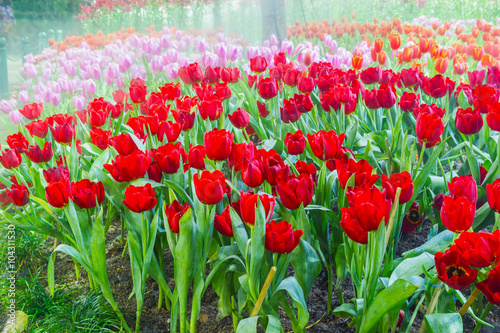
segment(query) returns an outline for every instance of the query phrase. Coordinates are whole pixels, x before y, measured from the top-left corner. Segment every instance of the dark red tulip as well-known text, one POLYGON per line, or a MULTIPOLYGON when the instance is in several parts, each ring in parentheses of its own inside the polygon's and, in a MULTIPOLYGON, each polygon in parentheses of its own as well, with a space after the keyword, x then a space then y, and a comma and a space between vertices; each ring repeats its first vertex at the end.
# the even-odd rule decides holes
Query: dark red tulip
POLYGON ((240 196, 240 210, 242 221, 252 226, 255 224, 256 209, 257 205, 257 200, 260 200, 265 212, 266 219, 266 223, 270 220, 275 208, 275 198, 266 194, 259 195, 248 192, 248 193, 241 191, 240 196))
POLYGON ((305 149, 306 145, 306 140, 301 130, 298 130, 296 133, 292 134, 293 133, 288 133, 286 134, 284 142, 288 152, 291 155, 299 155, 303 153, 305 149))
POLYGON ((231 114, 228 114, 228 118, 233 125, 233 126, 237 128, 242 129, 248 126, 249 122, 249 115, 247 111, 243 109, 239 108, 231 114))
POLYGON ((343 133, 338 136, 334 131, 327 131, 322 130, 318 132, 313 134, 306 134, 312 151, 316 157, 323 161, 326 161, 334 159, 339 158, 343 155, 342 144, 346 134, 343 133))
POLYGON ((226 207, 221 214, 215 214, 214 221, 214 226, 217 231, 224 236, 229 237, 233 237, 232 223, 229 210, 230 206, 226 206, 226 207))
POLYGON ((382 174, 382 185, 386 192, 387 197, 394 202, 397 188, 401 188, 401 193, 399 199, 399 204, 405 204, 410 200, 413 195, 413 190, 414 186, 413 182, 411 178, 411 174, 406 171, 399 173, 393 173, 389 179, 385 174, 382 174))
POLYGON ((367 85, 379 82, 382 77, 382 70, 380 66, 376 66, 378 67, 369 67, 361 72, 360 75, 360 79, 363 83, 363 84, 367 85))
POLYGON ((488 112, 486 118, 487 123, 490 128, 495 131, 500 131, 500 102, 495 102, 488 106, 488 112))
POLYGON ((120 155, 128 156, 129 155, 139 150, 136 144, 130 135, 126 133, 121 133, 121 134, 114 136, 110 138, 109 142, 117 151, 120 155))
POLYGON ((155 161, 151 161, 150 165, 147 172, 148 178, 155 181, 159 183, 163 182, 162 181, 163 174, 159 164, 155 161))
POLYGON ((470 107, 466 109, 458 108, 457 111, 455 121, 456 128, 463 134, 468 135, 474 134, 478 133, 481 129, 483 125, 483 119, 479 111, 470 107))
POLYGON ((280 183, 276 186, 276 190, 280 198, 283 205, 287 208, 291 210, 295 210, 299 208, 301 204, 305 207, 309 205, 312 200, 313 193, 314 189, 314 184, 310 176, 305 174, 302 174, 297 177, 293 176, 289 177, 286 181, 280 183))
POLYGON ((470 86, 473 88, 480 85, 483 85, 484 80, 486 72, 485 70, 473 70, 475 71, 471 71, 467 72, 468 77, 470 86))
POLYGON ((100 129, 101 128, 97 128, 90 131, 90 137, 91 143, 98 147, 99 149, 104 150, 108 147, 111 134, 111 132, 109 129, 108 131, 100 129))
POLYGON ((280 155, 273 149, 266 151, 264 149, 260 149, 256 151, 256 155, 263 159, 264 166, 264 170, 265 180, 273 187, 277 185, 278 183, 286 180, 290 174, 290 169, 288 165, 284 163, 280 155))
POLYGON ((4 168, 9 169, 16 168, 21 164, 22 160, 22 158, 18 150, 14 149, 6 149, 0 156, 0 162, 4 168))
POLYGON ((277 96, 278 90, 278 88, 277 83, 275 79, 267 78, 263 79, 258 82, 258 92, 260 96, 264 99, 271 99, 277 96))
POLYGON ((266 109, 266 104, 259 101, 257 101, 257 105, 259 112, 259 116, 263 118, 266 118, 270 113, 270 111, 266 109))
POLYGON ((230 189, 226 183, 226 179, 221 171, 217 170, 211 172, 206 170, 201 173, 201 177, 199 174, 195 174, 193 178, 194 185, 195 187, 195 191, 199 201, 205 204, 209 205, 213 205, 219 203, 222 199, 224 194, 229 194, 230 189))
POLYGON ((265 71, 267 67, 267 62, 265 58, 261 56, 257 56, 251 59, 250 60, 250 68, 252 72, 260 74, 261 73, 265 71))
POLYGON ((349 206, 352 210, 359 224, 367 231, 376 231, 383 219, 385 224, 388 224, 389 215, 392 205, 391 200, 386 200, 385 190, 381 192, 376 186, 366 184, 362 186, 353 188, 349 186, 346 191, 346 195, 349 203, 349 206))
POLYGON ((196 117, 196 113, 194 112, 191 113, 189 110, 184 109, 183 109, 176 110, 172 110, 172 114, 176 122, 182 125, 182 130, 186 132, 190 130, 194 125, 194 122, 196 117))
POLYGON ((288 222, 283 220, 278 223, 274 220, 270 221, 272 222, 266 224, 265 245, 266 249, 271 252, 280 254, 285 253, 290 253, 297 247, 300 242, 300 238, 303 234, 303 230, 296 230, 294 231, 292 227, 288 222))
POLYGON ((206 155, 205 151, 205 147, 202 145, 192 146, 192 144, 190 144, 189 152, 188 154, 188 158, 189 166, 196 169, 200 170, 204 170, 205 168, 205 162, 204 160, 206 155))
POLYGON ((451 182, 447 183, 449 191, 451 197, 455 198, 456 197, 464 197, 468 199, 471 203, 476 203, 478 198, 477 191, 477 186, 476 182, 472 176, 472 175, 463 175, 458 177, 454 177, 451 182))
POLYGON ((382 85, 381 85, 377 91, 377 100, 379 105, 383 108, 388 109, 395 105, 397 98, 395 87, 390 83, 386 83, 382 85))
POLYGON ((413 110, 413 108, 418 106, 420 98, 420 94, 417 94, 405 91, 401 96, 398 104, 401 110, 405 112, 409 112, 413 110))
POLYGON ((342 207, 341 210, 342 220, 341 218, 340 224, 342 228, 348 237, 354 241, 361 244, 368 244, 368 232, 361 226, 351 208, 342 207))
POLYGON ((313 104, 311 99, 309 93, 305 93, 307 94, 294 94, 293 100, 294 100, 297 107, 297 110, 301 113, 306 113, 311 111, 313 107, 313 104))
POLYGON ((37 145, 31 146, 29 146, 27 150, 24 151, 26 155, 32 162, 37 163, 45 163, 51 160, 53 155, 52 144, 49 142, 45 142, 43 150, 37 145))
POLYGON ((71 199, 76 205, 82 209, 88 209, 96 207, 97 204, 101 204, 103 202, 105 194, 104 189, 102 182, 94 183, 87 179, 83 179, 76 182, 71 182, 71 199))
POLYGON ((423 85, 423 89, 424 93, 434 98, 439 98, 443 97, 447 94, 448 90, 447 81, 440 73, 432 78, 424 80, 423 85))
POLYGON ((7 197, 8 199, 13 205, 18 206, 25 206, 29 201, 29 192, 25 185, 23 184, 12 184, 10 188, 6 190, 7 197))
POLYGON ((408 69, 403 69, 401 70, 399 78, 400 78, 401 82, 405 87, 410 88, 416 85, 418 86, 422 83, 418 70, 414 68, 410 68, 408 69))
POLYGON ((402 224, 401 231, 405 233, 410 233, 416 230, 417 227, 422 223, 423 219, 423 214, 420 214, 419 209, 419 205, 417 201, 414 201, 407 213, 405 215, 403 219, 402 224))
POLYGON ((492 184, 487 184, 486 187, 486 194, 488 203, 491 209, 497 213, 500 213, 500 179, 496 179, 492 184))
POLYGON ((43 138, 47 135, 48 131, 48 124, 43 120, 37 120, 29 123, 25 125, 25 127, 29 132, 31 136, 36 136, 42 138, 43 138))
POLYGON ((147 90, 144 80, 143 80, 139 78, 133 78, 130 84, 129 91, 129 95, 132 102, 138 104, 142 103, 146 100, 147 90))
POLYGON ((54 207, 59 208, 65 207, 69 202, 69 193, 70 195, 68 184, 69 180, 66 182, 63 178, 62 180, 53 182, 49 182, 49 183, 45 188, 45 196, 49 204, 54 207))
POLYGON ((283 107, 280 107, 281 120, 285 123, 293 123, 297 121, 300 118, 301 114, 298 109, 294 99, 293 98, 288 100, 285 99, 283 102, 283 107))
POLYGON ((182 205, 176 200, 174 200, 171 205, 166 205, 165 208, 165 212, 171 231, 175 233, 179 233, 179 222, 182 217, 186 212, 191 207, 187 201, 184 205, 182 205))
POLYGON ((475 203, 471 202, 465 197, 457 197, 453 198, 445 195, 442 206, 440 214, 443 225, 449 230, 457 233, 467 231, 472 225, 474 220, 475 212, 475 203))
POLYGON ((438 193, 434 198, 432 202, 432 207, 438 210, 442 210, 441 209, 445 195, 442 193, 438 193))
POLYGON ((435 264, 439 279, 452 288, 458 290, 463 290, 476 280, 478 272, 474 269, 467 265, 463 258, 462 254, 456 246, 453 246, 444 253, 438 252, 435 256, 435 264))
POLYGON ((104 164, 103 168, 104 167, 117 182, 123 182, 132 181, 144 177, 149 167, 150 163, 150 159, 145 153, 140 151, 136 151, 131 154, 126 156, 122 155, 118 155, 115 161, 112 161, 112 164, 104 164))
POLYGON ((57 125, 53 127, 50 127, 50 130, 55 141, 63 145, 71 143, 73 138, 75 134, 75 128, 71 125, 69 123, 65 123, 62 125, 57 125))
POLYGON ((229 132, 224 129, 223 130, 219 130, 216 128, 211 131, 205 133, 204 138, 204 144, 206 151, 206 156, 210 159, 216 161, 222 161, 227 159, 231 153, 232 145, 233 143, 234 133, 229 132))
POLYGON ((136 213, 139 213, 153 209, 156 205, 157 201, 155 197, 155 193, 151 185, 148 183, 144 186, 137 186, 129 185, 126 189, 124 194, 126 198, 122 201, 127 208, 136 213))
POLYGON ((441 136, 444 131, 444 125, 441 118, 436 114, 429 114, 424 112, 418 114, 416 125, 416 135, 421 146, 425 141, 427 149, 433 147, 441 141, 441 136))
POLYGON ((182 155, 184 161, 186 158, 186 153, 180 142, 176 144, 171 143, 167 143, 167 144, 151 150, 151 156, 156 160, 159 165, 163 173, 170 174, 175 174, 178 170, 180 166, 180 159, 182 155))
POLYGON ((488 278, 476 284, 476 287, 487 297, 488 301, 492 304, 500 304, 500 284, 497 282, 500 281, 500 265, 498 265, 488 273, 488 278))
POLYGON ((364 95, 364 99, 366 107, 373 110, 380 108, 380 106, 377 99, 377 90, 378 89, 374 88, 371 90, 366 90, 365 94, 364 95))

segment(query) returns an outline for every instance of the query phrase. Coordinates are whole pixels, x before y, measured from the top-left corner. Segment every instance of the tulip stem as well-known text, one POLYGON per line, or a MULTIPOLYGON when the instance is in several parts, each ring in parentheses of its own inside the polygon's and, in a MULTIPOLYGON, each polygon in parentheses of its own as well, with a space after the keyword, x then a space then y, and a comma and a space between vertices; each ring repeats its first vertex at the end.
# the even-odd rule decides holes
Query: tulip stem
MULTIPOLYGON (((485 307, 485 308, 481 314, 480 319, 483 320, 484 320, 491 310, 493 306, 493 304, 492 303, 488 303, 485 307)), ((483 325, 479 322, 477 322, 476 326, 473 332, 474 333, 479 333, 480 330, 482 326, 483 325)))
POLYGON ((386 235, 386 239, 385 248, 387 248, 389 241, 391 237, 392 231, 397 210, 398 210, 399 204, 399 200, 401 193, 401 189, 399 186, 396 191, 396 193, 391 212, 388 223, 386 235))
POLYGON ((468 309, 475 300, 481 293, 481 291, 477 288, 475 288, 471 295, 469 297, 466 302, 459 311, 460 316, 462 316, 466 313, 468 309))
MULTIPOLYGON (((428 306, 427 310, 425 314, 428 315, 432 314, 433 311, 438 300, 439 296, 443 289, 441 284, 434 290, 433 296, 428 306)), ((423 333, 427 330, 426 329, 425 321, 424 321, 421 326, 418 333, 423 333)))
POLYGON ((252 312, 251 317, 257 316, 261 307, 265 297, 273 279, 277 269, 274 265, 270 270, 263 287, 260 293, 254 308, 252 312))
POLYGON ((500 214, 496 212, 495 213, 495 223, 493 227, 492 232, 495 232, 493 231, 497 230, 500 218, 500 214))
POLYGON ((392 163, 390 149, 387 137, 386 136, 385 140, 387 152, 388 160, 388 165, 387 169, 388 177, 391 177, 392 171, 392 163))
POLYGON ((418 161, 417 166, 414 172, 414 175, 413 179, 415 179, 419 169, 425 151, 426 145, 426 141, 424 141, 422 147, 421 152, 418 158, 418 161))

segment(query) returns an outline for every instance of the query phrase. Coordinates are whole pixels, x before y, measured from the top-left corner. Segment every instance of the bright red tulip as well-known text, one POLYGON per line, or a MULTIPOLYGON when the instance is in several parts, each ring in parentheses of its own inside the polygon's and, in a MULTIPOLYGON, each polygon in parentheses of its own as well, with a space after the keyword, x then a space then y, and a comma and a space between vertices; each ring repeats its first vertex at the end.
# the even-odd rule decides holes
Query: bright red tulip
POLYGON ((248 193, 241 191, 240 196, 240 210, 242 221, 252 226, 255 224, 255 219, 257 203, 257 200, 259 200, 263 206, 265 212, 266 218, 266 223, 270 220, 273 213, 276 202, 275 203, 275 198, 266 194, 259 195, 248 192, 248 193))
POLYGON ((199 174, 195 174, 193 178, 196 193, 198 200, 205 204, 209 205, 213 205, 218 203, 222 200, 224 193, 229 194, 230 189, 226 183, 226 179, 221 171, 217 170, 211 172, 206 170, 201 173, 201 177, 199 174))
POLYGON ((346 191, 346 195, 349 203, 349 207, 352 209, 355 216, 361 227, 367 231, 376 231, 383 219, 385 224, 388 224, 389 215, 392 205, 391 200, 386 200, 385 190, 381 192, 379 189, 372 185, 364 185, 356 188, 348 187, 346 191))
POLYGON ((36 136, 42 138, 43 138, 47 135, 48 131, 48 124, 43 120, 37 120, 29 123, 25 125, 25 127, 29 132, 31 136, 36 136))
POLYGON ((342 207, 341 210, 342 220, 341 218, 340 224, 342 228, 348 237, 354 241, 361 244, 368 244, 368 233, 359 223, 356 217, 351 208, 342 207))
POLYGON ((98 147, 99 149, 104 150, 108 147, 111 134, 111 132, 109 129, 108 131, 100 129, 101 128, 97 128, 90 131, 90 137, 91 143, 98 147))
POLYGON ((182 205, 176 200, 174 200, 171 205, 166 205, 165 208, 165 215, 166 213, 168 223, 172 232, 177 233, 179 233, 179 222, 182 217, 191 206, 190 206, 188 202, 187 202, 183 205, 182 205))
POLYGON ((276 186, 276 190, 282 202, 283 206, 291 210, 295 210, 299 208, 301 204, 305 207, 309 205, 312 200, 314 189, 314 184, 310 176, 306 174, 302 174, 297 177, 293 176, 289 177, 287 180, 280 183, 276 186))
POLYGON ((6 190, 6 194, 8 199, 13 205, 18 206, 25 206, 29 201, 29 192, 25 185, 23 184, 12 184, 10 188, 6 190))
POLYGON ((416 135, 421 146, 425 141, 427 149, 433 147, 441 141, 441 136, 444 131, 444 125, 441 118, 436 114, 429 114, 424 112, 418 114, 416 125, 416 135))
POLYGON ((59 181, 51 182, 45 187, 45 196, 49 204, 54 207, 59 208, 65 207, 69 202, 69 190, 68 183, 64 179, 59 181))
POLYGON ((265 71, 267 67, 267 62, 265 58, 261 56, 257 56, 251 59, 250 60, 250 68, 252 72, 260 74, 261 73, 265 71))
POLYGON ((232 223, 229 210, 230 206, 226 206, 226 207, 221 214, 215 214, 214 221, 214 226, 217 231, 224 236, 229 237, 233 237, 232 223))
POLYGON ((411 178, 411 174, 405 171, 399 173, 393 173, 389 179, 385 174, 382 174, 382 185, 386 192, 387 197, 394 202, 397 188, 401 188, 401 193, 399 199, 399 204, 405 204, 410 200, 413 195, 413 190, 414 186, 413 182, 411 178))
POLYGON ((264 179, 264 168, 261 159, 254 159, 243 164, 243 167, 241 171, 241 177, 244 184, 251 188, 257 188, 263 183, 264 179))
POLYGON ((96 207, 97 204, 101 204, 104 199, 105 194, 104 189, 102 182, 94 183, 87 179, 83 179, 76 182, 71 182, 71 198, 76 205, 82 209, 87 209, 91 208, 96 207))
POLYGON ((288 133, 286 134, 284 142, 288 152, 291 155, 298 155, 302 154, 305 150, 306 144, 306 140, 301 130, 298 130, 296 133, 292 134, 293 133, 288 133))
POLYGON ((249 115, 247 111, 243 109, 239 108, 231 114, 228 114, 228 118, 233 125, 233 126, 237 128, 242 129, 248 126, 249 122, 249 115))
POLYGON ((272 222, 266 224, 265 247, 268 251, 279 254, 284 253, 290 253, 297 247, 300 242, 300 238, 303 234, 303 230, 296 230, 294 231, 292 227, 288 222, 283 220, 278 223, 274 220, 270 221, 272 222))
POLYGON ((157 203, 154 190, 151 185, 148 183, 144 186, 137 186, 130 185, 126 188, 125 193, 125 199, 122 201, 127 208, 136 213, 139 213, 153 209, 157 203))
POLYGON ((144 80, 143 80, 139 78, 133 78, 130 84, 129 90, 129 94, 130 98, 133 103, 139 104, 145 101, 146 100, 147 90, 144 80))
POLYGON ((264 99, 271 99, 277 96, 278 90, 278 88, 276 80, 271 78, 267 78, 260 80, 258 83, 258 92, 260 96, 264 99))
POLYGON ((132 181, 144 177, 149 167, 150 163, 150 158, 144 153, 140 151, 136 151, 131 154, 126 156, 120 155, 117 156, 115 161, 110 164, 104 164, 103 168, 104 167, 117 182, 123 182, 132 181))
POLYGON ((488 203, 491 209, 497 213, 500 213, 500 179, 496 179, 492 184, 487 184, 486 187, 486 194, 488 203))
POLYGON ((31 103, 33 104, 29 104, 22 106, 24 107, 18 111, 25 117, 30 120, 34 120, 40 117, 40 116, 43 111, 43 103, 31 103))
POLYGON ((172 121, 162 121, 160 124, 159 129, 157 135, 158 140, 163 142, 164 138, 166 137, 168 142, 170 143, 175 142, 178 138, 182 130, 182 125, 177 123, 173 123, 172 121))
POLYGON ((451 182, 447 183, 449 191, 451 197, 455 198, 456 197, 463 197, 467 198, 471 202, 476 204, 478 196, 477 193, 477 186, 476 182, 472 176, 473 175, 463 175, 458 177, 454 177, 451 182))
POLYGON ((442 206, 440 214, 443 225, 450 231, 458 233, 466 231, 472 226, 474 220, 475 212, 475 203, 471 202, 465 197, 457 197, 453 198, 445 195, 442 206))
POLYGON ((476 287, 487 297, 488 301, 492 304, 500 304, 500 283, 499 285, 500 277, 500 265, 498 265, 489 272, 487 279, 480 282, 476 284, 476 287))
POLYGON ((9 169, 16 168, 20 165, 22 161, 22 157, 17 149, 6 149, 0 156, 0 162, 4 168, 9 169))
POLYGON ((382 70, 380 66, 376 66, 378 67, 369 67, 361 72, 360 75, 360 79, 363 83, 363 84, 367 85, 379 82, 382 77, 382 70))
POLYGON ((190 144, 189 152, 188 154, 188 158, 189 166, 196 169, 200 170, 204 170, 205 168, 205 162, 204 160, 206 155, 205 151, 205 147, 202 145, 192 146, 192 144, 190 144))
POLYGON ((216 128, 211 131, 205 133, 204 138, 204 144, 206 152, 206 156, 210 159, 216 161, 221 161, 225 160, 230 156, 233 143, 234 133, 228 131, 224 129, 223 130, 219 130, 216 128))
POLYGON ((452 288, 458 290, 463 290, 476 280, 478 271, 466 264, 461 253, 456 246, 453 246, 444 253, 438 252, 435 256, 435 264, 439 279, 452 288))
POLYGON ((326 161, 334 159, 339 158, 343 155, 342 144, 346 134, 343 133, 338 136, 334 131, 327 131, 322 130, 314 134, 306 134, 312 151, 316 157, 323 161, 326 161))
POLYGON ((128 156, 129 155, 139 150, 136 144, 130 135, 126 133, 121 133, 121 134, 111 137, 109 141, 111 145, 115 148, 120 155, 128 156))
POLYGON ((487 123, 490 128, 495 131, 500 131, 500 102, 495 102, 488 106, 488 112, 486 118, 487 123))
POLYGON ((457 111, 455 121, 456 128, 463 134, 468 135, 474 134, 478 133, 481 129, 483 125, 483 119, 479 111, 470 107, 466 109, 458 108, 457 111))
POLYGON ((180 142, 176 144, 168 143, 165 145, 161 146, 156 149, 152 149, 151 152, 152 157, 156 160, 159 165, 163 173, 170 174, 175 174, 179 168, 181 156, 185 162, 186 158, 186 153, 180 142))
POLYGON ((490 266, 496 260, 495 255, 499 248, 500 243, 499 232, 495 234, 487 232, 463 232, 454 242, 462 254, 464 261, 470 266, 478 268, 485 268, 490 266))
POLYGON ((379 176, 373 173, 373 167, 366 160, 362 159, 356 162, 354 159, 344 157, 340 159, 334 160, 335 164, 340 186, 343 189, 345 189, 348 181, 353 174, 355 174, 354 183, 354 187, 361 186, 367 184, 372 185, 378 180, 379 176))

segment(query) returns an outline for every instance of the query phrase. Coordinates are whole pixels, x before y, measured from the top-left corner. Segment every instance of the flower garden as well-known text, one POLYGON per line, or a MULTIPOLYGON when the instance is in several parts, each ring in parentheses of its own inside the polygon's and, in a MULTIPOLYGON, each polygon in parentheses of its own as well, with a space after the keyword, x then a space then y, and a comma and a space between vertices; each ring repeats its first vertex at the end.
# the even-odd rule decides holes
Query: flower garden
MULTIPOLYGON (((0 110, 10 115, 10 131, 0 153, 0 214, 2 221, 44 236, 51 247, 46 272, 48 291, 55 293, 60 259, 71 258, 71 269, 88 290, 102 294, 120 322, 119 332, 140 332, 146 324, 144 304, 152 302, 170 318, 158 332, 197 332, 206 315, 202 310, 210 292, 217 309, 216 317, 226 323, 221 331, 250 332, 315 331, 324 318, 343 318, 342 331, 369 332, 477 332, 499 320, 500 280, 500 23, 481 19, 448 21, 421 17, 405 22, 397 18, 359 22, 353 18, 288 24, 286 39, 273 36, 259 44, 213 30, 189 30, 152 26, 139 33, 133 28, 68 37, 63 42, 54 42, 39 55, 28 55, 20 73, 24 81, 17 92, 0 103, 0 110), (119 234, 120 258, 127 261, 131 283, 124 301, 120 301, 110 277, 108 237, 113 229, 119 234), (410 247, 404 245, 426 225, 424 240, 410 247), (311 296, 324 307, 321 314, 311 310, 311 296), (318 299, 312 290, 324 293, 318 299)), ((124 14, 155 2, 132 2, 119 8, 124 14)), ((97 14, 103 7, 82 9, 81 20, 97 14)), ((323 330, 336 331, 334 320, 323 330)))

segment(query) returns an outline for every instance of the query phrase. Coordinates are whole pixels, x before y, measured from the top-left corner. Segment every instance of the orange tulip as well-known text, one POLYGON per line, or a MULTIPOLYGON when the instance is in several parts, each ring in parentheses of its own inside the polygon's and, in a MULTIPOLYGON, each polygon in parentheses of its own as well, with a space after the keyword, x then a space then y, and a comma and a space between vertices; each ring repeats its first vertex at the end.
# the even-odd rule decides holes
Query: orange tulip
POLYGON ((436 59, 435 64, 435 69, 439 74, 443 74, 447 71, 449 59, 445 57, 440 57, 436 59))
POLYGON ((381 52, 383 47, 383 40, 381 39, 376 39, 374 42, 374 47, 375 51, 377 54, 381 52))
POLYGON ((378 60, 379 64, 383 66, 384 65, 385 65, 387 59, 387 55, 385 51, 382 50, 378 55, 378 60))
POLYGON ((361 69, 363 60, 363 57, 361 56, 354 55, 352 58, 352 67, 356 70, 357 70, 361 69))
POLYGON ((477 61, 481 61, 484 54, 484 52, 483 48, 479 46, 475 46, 473 49, 473 51, 472 55, 474 60, 477 61))
POLYGON ((397 34, 392 34, 388 36, 390 37, 389 38, 390 44, 392 50, 398 50, 401 44, 401 36, 397 34))
POLYGON ((484 67, 491 67, 493 64, 493 57, 490 55, 489 55, 486 54, 482 56, 481 61, 481 65, 484 67))

